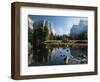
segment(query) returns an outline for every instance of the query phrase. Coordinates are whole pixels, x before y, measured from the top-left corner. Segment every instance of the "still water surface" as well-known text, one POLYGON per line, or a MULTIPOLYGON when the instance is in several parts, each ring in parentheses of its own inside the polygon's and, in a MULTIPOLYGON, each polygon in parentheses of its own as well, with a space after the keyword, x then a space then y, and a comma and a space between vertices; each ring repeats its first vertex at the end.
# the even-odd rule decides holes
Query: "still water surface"
POLYGON ((87 64, 88 63, 87 48, 88 47, 72 47, 74 48, 70 47, 49 47, 51 46, 39 49, 33 51, 32 61, 34 61, 28 66, 39 66, 54 65, 64 65, 79 64, 87 64))

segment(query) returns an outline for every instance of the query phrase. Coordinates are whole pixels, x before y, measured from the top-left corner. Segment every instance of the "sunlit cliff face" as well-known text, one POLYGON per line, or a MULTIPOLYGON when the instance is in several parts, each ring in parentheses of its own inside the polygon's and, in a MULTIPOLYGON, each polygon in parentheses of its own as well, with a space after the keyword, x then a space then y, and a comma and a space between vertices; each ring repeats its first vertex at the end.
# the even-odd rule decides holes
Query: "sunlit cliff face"
POLYGON ((32 31, 33 29, 33 23, 34 23, 32 19, 28 17, 28 26, 32 31))
POLYGON ((88 26, 88 21, 86 20, 80 20, 79 24, 77 25, 73 25, 71 30, 70 33, 71 37, 73 35, 77 35, 83 32, 87 32, 88 26))

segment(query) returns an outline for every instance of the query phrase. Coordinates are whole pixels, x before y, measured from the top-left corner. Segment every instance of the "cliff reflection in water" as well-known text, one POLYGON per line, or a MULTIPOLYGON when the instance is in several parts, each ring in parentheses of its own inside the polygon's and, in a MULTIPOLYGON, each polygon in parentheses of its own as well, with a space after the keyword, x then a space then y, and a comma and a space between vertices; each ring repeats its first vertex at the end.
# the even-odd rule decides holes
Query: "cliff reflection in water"
POLYGON ((44 45, 40 46, 36 49, 33 50, 32 63, 28 65, 31 66, 38 66, 53 65, 64 65, 79 64, 87 64, 88 63, 87 52, 87 46, 72 47, 68 47, 56 46, 49 46, 44 45))

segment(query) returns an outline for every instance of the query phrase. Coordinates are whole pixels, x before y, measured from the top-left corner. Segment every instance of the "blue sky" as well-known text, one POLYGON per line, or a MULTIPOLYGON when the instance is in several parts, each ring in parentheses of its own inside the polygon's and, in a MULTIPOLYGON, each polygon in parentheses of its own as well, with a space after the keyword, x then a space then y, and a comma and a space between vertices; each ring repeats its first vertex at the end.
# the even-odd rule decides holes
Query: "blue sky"
POLYGON ((88 20, 88 18, 86 17, 79 17, 65 16, 47 16, 43 15, 45 16, 41 15, 43 16, 39 15, 29 15, 29 16, 34 22, 42 20, 46 20, 50 21, 53 25, 53 29, 52 27, 54 35, 56 32, 56 35, 60 35, 67 34, 68 35, 69 34, 73 24, 78 25, 81 19, 82 20, 88 20))

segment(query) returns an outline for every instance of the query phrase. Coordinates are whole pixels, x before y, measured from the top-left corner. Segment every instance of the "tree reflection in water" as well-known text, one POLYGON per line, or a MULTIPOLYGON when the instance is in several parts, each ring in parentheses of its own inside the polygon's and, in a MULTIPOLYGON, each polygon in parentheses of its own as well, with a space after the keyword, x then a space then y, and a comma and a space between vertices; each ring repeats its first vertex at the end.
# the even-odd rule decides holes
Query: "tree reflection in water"
POLYGON ((33 56, 32 57, 33 61, 30 65, 29 63, 29 66, 39 66, 54 65, 63 65, 68 64, 66 65, 77 64, 87 64, 88 62, 87 49, 86 45, 85 47, 76 47, 78 48, 74 47, 73 48, 71 47, 72 48, 68 47, 57 46, 59 47, 55 46, 47 46, 43 44, 38 46, 33 50, 33 56))
POLYGON ((48 60, 47 58, 48 54, 48 50, 45 45, 39 45, 38 47, 33 50, 33 64, 30 65, 39 65, 46 64, 48 60))

